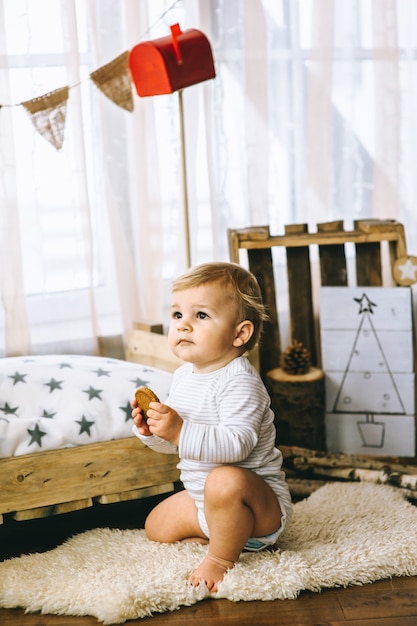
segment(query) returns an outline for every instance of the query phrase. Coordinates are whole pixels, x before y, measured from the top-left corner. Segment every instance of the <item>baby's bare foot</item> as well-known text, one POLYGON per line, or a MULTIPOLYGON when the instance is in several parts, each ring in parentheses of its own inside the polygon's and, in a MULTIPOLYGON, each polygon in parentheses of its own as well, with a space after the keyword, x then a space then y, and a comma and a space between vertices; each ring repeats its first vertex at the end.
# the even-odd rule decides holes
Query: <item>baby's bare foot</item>
POLYGON ((217 583, 222 581, 226 572, 235 566, 235 562, 223 559, 212 554, 208 553, 206 557, 195 571, 190 575, 188 579, 191 584, 196 587, 203 581, 210 592, 217 592, 217 583))

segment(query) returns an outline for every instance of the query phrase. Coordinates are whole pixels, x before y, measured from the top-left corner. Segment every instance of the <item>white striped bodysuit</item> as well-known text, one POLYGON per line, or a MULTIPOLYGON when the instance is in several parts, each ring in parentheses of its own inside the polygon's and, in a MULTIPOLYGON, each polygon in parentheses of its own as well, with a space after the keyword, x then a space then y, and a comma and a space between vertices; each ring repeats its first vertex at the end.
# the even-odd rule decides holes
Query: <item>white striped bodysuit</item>
POLYGON ((237 357, 224 367, 208 374, 193 374, 192 364, 186 363, 175 371, 169 395, 165 403, 175 409, 183 420, 178 447, 154 435, 147 437, 141 436, 134 425, 134 433, 150 448, 163 453, 178 453, 180 458, 178 466, 182 483, 197 505, 200 525, 205 534, 209 536, 204 514, 204 486, 208 474, 215 467, 228 464, 252 470, 266 481, 273 489, 278 499, 283 517, 281 527, 281 532, 291 517, 292 503, 282 466, 282 454, 275 446, 275 435, 274 416, 270 406, 270 398, 258 373, 246 357, 237 357))

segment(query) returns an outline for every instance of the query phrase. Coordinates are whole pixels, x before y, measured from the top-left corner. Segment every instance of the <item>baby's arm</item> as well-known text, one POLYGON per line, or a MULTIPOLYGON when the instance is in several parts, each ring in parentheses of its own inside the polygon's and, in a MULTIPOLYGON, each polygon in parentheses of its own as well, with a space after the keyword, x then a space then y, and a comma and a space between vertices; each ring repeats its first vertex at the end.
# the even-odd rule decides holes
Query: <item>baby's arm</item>
POLYGON ((236 384, 236 380, 229 380, 216 399, 216 416, 211 420, 198 422, 186 421, 183 426, 180 444, 180 457, 197 460, 209 463, 239 463, 248 458, 257 444, 265 416, 272 421, 273 415, 268 416, 269 397, 264 389, 251 377, 243 376, 243 383, 236 384))

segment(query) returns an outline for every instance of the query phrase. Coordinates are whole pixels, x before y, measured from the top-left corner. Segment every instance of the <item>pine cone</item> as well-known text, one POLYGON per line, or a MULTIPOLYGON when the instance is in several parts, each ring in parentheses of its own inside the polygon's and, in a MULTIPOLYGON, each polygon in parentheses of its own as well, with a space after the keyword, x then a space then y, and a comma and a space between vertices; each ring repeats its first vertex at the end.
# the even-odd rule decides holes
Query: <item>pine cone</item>
POLYGON ((309 350, 303 346, 301 342, 294 340, 292 345, 289 345, 282 354, 281 363, 282 368, 286 373, 294 375, 307 373, 311 366, 311 356, 309 350))

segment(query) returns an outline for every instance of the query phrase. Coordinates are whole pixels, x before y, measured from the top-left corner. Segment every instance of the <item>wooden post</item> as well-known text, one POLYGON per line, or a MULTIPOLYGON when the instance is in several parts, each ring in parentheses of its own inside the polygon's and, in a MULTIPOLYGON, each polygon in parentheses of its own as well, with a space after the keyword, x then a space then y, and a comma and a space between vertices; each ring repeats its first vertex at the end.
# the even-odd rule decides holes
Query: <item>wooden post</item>
POLYGON ((182 89, 178 90, 179 104, 180 134, 181 157, 182 175, 183 210, 184 242, 185 240, 185 259, 187 270, 191 265, 191 254, 190 237, 189 214, 188 196, 187 173, 186 156, 185 139, 184 116, 182 89))
POLYGON ((277 431, 277 443, 285 445, 298 446, 320 450, 325 450, 325 399, 324 372, 319 368, 311 367, 308 373, 294 375, 286 373, 282 368, 271 369, 267 374, 267 384, 271 397, 271 407, 275 414, 275 420, 277 431))

